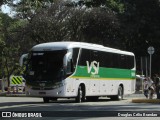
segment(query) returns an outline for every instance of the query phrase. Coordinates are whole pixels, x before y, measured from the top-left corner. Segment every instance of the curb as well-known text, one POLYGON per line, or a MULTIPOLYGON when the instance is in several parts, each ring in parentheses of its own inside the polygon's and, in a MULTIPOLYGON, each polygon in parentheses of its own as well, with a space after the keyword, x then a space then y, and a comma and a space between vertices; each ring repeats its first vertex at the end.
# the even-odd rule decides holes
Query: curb
POLYGON ((132 99, 132 103, 160 103, 160 99, 132 99))
POLYGON ((6 94, 6 97, 26 97, 26 94, 6 94))
POLYGON ((0 96, 6 96, 6 93, 0 93, 0 96))
POLYGON ((11 97, 26 97, 26 94, 22 93, 18 93, 12 94, 13 93, 2 92, 4 93, 0 93, 0 96, 11 97))

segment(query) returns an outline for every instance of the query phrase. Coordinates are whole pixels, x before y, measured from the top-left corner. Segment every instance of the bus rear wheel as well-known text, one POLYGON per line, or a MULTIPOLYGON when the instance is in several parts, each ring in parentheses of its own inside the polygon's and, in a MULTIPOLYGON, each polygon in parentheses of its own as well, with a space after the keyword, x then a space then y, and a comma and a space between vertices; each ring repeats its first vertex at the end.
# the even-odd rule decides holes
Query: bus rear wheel
POLYGON ((79 86, 78 90, 78 94, 76 98, 76 102, 79 103, 86 101, 85 100, 85 90, 81 88, 83 87, 81 86, 79 86))
POLYGON ((118 94, 115 96, 114 96, 109 97, 113 100, 122 100, 123 98, 123 90, 122 86, 119 86, 118 89, 118 94))
POLYGON ((122 86, 119 86, 118 91, 117 100, 122 100, 123 98, 123 90, 122 86))

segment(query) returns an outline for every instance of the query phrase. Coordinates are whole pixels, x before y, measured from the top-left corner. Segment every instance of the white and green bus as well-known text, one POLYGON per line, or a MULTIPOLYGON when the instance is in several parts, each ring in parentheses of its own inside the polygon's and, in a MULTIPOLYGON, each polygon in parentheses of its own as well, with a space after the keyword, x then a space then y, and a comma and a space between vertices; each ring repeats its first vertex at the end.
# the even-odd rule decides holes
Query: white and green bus
POLYGON ((136 70, 135 63, 135 57, 133 53, 116 49, 105 47, 101 45, 79 42, 51 42, 49 43, 45 43, 37 45, 32 48, 28 54, 22 56, 20 60, 20 64, 23 65, 23 59, 27 57, 26 72, 25 71, 26 87, 26 94, 32 96, 43 97, 44 102, 49 102, 49 100, 55 100, 58 98, 75 98, 77 102, 83 102, 86 100, 96 100, 100 97, 105 96, 112 98, 110 99, 115 99, 119 100, 123 99, 123 95, 127 94, 131 94, 135 92, 135 74, 136 70))

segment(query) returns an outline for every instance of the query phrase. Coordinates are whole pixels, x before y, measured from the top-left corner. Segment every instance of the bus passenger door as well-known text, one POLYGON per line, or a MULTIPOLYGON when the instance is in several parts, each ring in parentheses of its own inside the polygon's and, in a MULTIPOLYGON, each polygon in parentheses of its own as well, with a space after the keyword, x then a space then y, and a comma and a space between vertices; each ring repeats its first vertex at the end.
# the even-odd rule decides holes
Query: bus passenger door
POLYGON ((66 81, 67 79, 66 84, 66 89, 67 95, 72 96, 75 91, 74 86, 74 82, 75 80, 74 79, 69 77, 71 74, 72 76, 73 70, 73 66, 72 53, 70 50, 65 56, 63 61, 64 63, 64 69, 66 77, 66 81))
POLYGON ((90 94, 93 95, 99 95, 100 93, 99 84, 99 80, 93 80, 95 79, 91 80, 90 81, 90 94))

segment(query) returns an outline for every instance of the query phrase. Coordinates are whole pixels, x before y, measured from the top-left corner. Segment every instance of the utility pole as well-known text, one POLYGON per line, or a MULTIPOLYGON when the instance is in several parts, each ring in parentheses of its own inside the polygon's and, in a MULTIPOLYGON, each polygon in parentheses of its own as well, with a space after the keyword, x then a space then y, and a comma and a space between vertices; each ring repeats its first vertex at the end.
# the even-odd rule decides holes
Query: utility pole
POLYGON ((1 83, 2 93, 4 92, 4 76, 3 63, 3 49, 2 52, 2 57, 1 55, 2 59, 1 57, 2 61, 1 68, 2 75, 2 79, 1 83))

